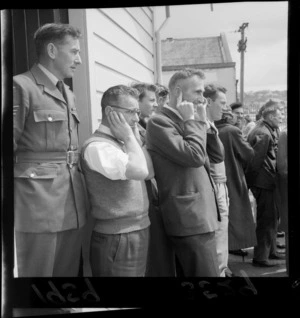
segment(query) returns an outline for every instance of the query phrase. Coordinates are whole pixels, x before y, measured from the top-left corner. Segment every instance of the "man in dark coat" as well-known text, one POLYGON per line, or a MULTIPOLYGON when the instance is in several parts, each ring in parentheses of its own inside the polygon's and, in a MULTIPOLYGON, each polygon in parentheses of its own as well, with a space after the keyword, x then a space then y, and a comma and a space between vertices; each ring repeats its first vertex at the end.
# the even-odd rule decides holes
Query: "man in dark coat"
MULTIPOLYGON (((217 207, 213 183, 209 171, 209 162, 205 143, 217 144, 216 134, 206 132, 210 127, 206 115, 206 106, 203 102, 204 82, 205 75, 199 70, 185 69, 174 74, 169 82, 170 96, 169 106, 164 106, 161 112, 150 118, 147 125, 146 144, 152 159, 158 188, 159 200, 164 226, 183 271, 183 276, 198 276, 215 277, 220 275, 218 265, 215 237, 215 231, 217 227, 217 222, 220 218, 217 207)), ((223 153, 220 151, 219 162, 223 160, 223 153)))
POLYGON ((285 232, 286 256, 287 254, 286 262, 287 268, 287 272, 289 275, 289 260, 288 253, 289 255, 288 236, 288 177, 287 144, 287 127, 285 127, 280 133, 278 141, 277 164, 277 170, 278 174, 277 179, 277 190, 278 195, 276 196, 278 199, 279 216, 280 220, 279 226, 279 230, 285 232))
MULTIPOLYGON (((217 128, 219 132, 219 136, 224 146, 225 152, 225 164, 229 197, 229 251, 236 251, 245 248, 251 247, 256 244, 255 229, 255 224, 252 213, 244 171, 245 167, 250 161, 254 154, 252 147, 245 141, 239 128, 235 126, 231 118, 223 115, 223 119, 219 121, 215 122, 217 128)), ((229 109, 227 111, 231 116, 231 110, 229 109)))
POLYGON ((256 231, 257 241, 257 245, 254 250, 253 265, 263 267, 275 266, 271 262, 270 264, 269 259, 282 259, 276 252, 276 238, 278 222, 278 212, 276 196, 276 179, 277 175, 276 168, 276 163, 278 136, 277 131, 282 120, 282 116, 279 103, 270 99, 265 105, 262 115, 262 119, 250 133, 248 137, 248 140, 254 150, 255 154, 247 170, 247 182, 257 202, 257 226, 256 231))
MULTIPOLYGON (((161 212, 159 208, 157 184, 155 178, 146 181, 147 192, 149 200, 149 206, 150 232, 146 277, 175 277, 175 254, 171 246, 171 242, 165 232, 161 212)), ((139 104, 141 111, 143 108, 143 113, 141 113, 140 119, 138 125, 137 125, 140 136, 140 140, 144 145, 146 142, 146 130, 147 122, 154 113, 152 111, 156 104, 157 106, 156 91, 153 90, 157 87, 152 84, 142 83, 131 85, 139 91, 139 104), (146 118, 143 114, 149 114, 146 118)))

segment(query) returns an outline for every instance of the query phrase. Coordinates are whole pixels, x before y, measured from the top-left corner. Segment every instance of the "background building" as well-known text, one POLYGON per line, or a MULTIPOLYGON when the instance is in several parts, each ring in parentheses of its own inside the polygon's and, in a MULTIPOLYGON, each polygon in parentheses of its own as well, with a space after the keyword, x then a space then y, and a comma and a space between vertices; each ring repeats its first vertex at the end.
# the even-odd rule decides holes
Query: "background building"
POLYGON ((236 63, 232 61, 232 59, 225 34, 221 32, 220 36, 200 38, 188 38, 178 39, 168 38, 162 41, 162 76, 164 85, 168 85, 169 80, 174 73, 175 72, 186 67, 194 68, 203 70, 206 76, 206 82, 219 83, 227 89, 227 96, 228 104, 236 101, 236 71, 235 67, 236 63))

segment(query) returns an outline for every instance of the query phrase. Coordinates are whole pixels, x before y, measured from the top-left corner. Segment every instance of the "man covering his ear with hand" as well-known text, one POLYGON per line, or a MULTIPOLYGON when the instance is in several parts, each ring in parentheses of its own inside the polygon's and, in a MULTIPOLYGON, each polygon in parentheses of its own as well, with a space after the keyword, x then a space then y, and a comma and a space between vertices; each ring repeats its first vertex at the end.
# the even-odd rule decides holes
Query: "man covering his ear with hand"
MULTIPOLYGON (((207 120, 205 100, 203 96, 205 74, 199 70, 185 69, 174 74, 170 80, 169 85, 170 96, 169 105, 165 105, 157 115, 150 118, 147 126, 146 143, 153 162, 158 189, 159 203, 165 230, 171 242, 184 276, 197 276, 216 277, 220 276, 216 250, 215 233, 219 216, 213 184, 209 170, 209 162, 207 148, 207 142, 216 144, 216 150, 218 146, 215 136, 207 132, 209 125, 207 120)), ((217 161, 223 161, 223 152, 213 154, 217 161)))

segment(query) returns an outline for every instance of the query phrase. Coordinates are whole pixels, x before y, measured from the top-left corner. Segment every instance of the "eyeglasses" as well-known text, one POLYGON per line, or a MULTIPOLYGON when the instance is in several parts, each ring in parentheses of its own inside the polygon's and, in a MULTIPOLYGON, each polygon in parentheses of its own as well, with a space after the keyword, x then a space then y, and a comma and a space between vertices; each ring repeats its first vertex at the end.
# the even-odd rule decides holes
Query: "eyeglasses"
POLYGON ((109 106, 117 108, 126 110, 126 112, 132 115, 136 114, 139 115, 140 115, 141 112, 140 109, 136 108, 130 109, 123 107, 109 104, 109 106))

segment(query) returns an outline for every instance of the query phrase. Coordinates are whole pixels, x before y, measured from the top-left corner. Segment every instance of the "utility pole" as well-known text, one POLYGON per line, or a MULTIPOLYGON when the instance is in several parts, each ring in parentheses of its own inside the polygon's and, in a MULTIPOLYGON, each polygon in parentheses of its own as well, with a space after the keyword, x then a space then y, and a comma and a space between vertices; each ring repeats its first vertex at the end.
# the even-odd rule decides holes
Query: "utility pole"
POLYGON ((239 32, 241 32, 241 40, 239 40, 238 45, 238 52, 242 53, 241 54, 241 58, 240 75, 240 101, 243 105, 244 93, 244 53, 246 50, 247 37, 245 40, 244 29, 249 26, 247 25, 250 23, 243 23, 240 27, 238 31, 239 32))

